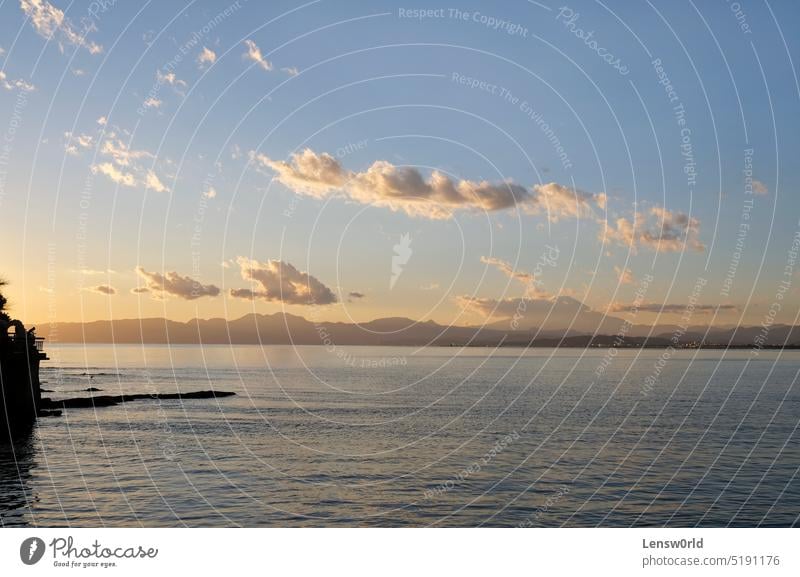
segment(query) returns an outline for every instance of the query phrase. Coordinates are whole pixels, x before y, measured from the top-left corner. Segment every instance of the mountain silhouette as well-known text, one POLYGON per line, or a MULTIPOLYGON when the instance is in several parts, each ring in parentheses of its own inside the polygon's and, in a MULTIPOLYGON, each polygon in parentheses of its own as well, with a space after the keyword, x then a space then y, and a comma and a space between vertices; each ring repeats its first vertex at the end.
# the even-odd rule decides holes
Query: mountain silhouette
MULTIPOLYGON (((368 345, 448 346, 453 345, 493 346, 497 345, 582 346, 596 345, 607 346, 617 339, 624 324, 623 319, 596 312, 568 297, 560 297, 548 315, 533 307, 534 314, 526 314, 514 330, 509 319, 481 326, 449 326, 430 321, 422 322, 400 317, 382 318, 363 323, 329 322, 313 322, 303 317, 286 313, 262 314, 253 313, 228 321, 222 318, 198 319, 182 322, 159 318, 127 319, 46 324, 40 326, 39 333, 51 342, 80 343, 225 344, 368 345)), ((767 347, 800 344, 800 326, 772 325, 765 338, 763 327, 718 327, 692 326, 684 331, 673 325, 629 325, 622 333, 630 343, 644 344, 647 337, 649 346, 666 346, 670 344, 703 343, 718 345, 751 346, 760 338, 767 347)))

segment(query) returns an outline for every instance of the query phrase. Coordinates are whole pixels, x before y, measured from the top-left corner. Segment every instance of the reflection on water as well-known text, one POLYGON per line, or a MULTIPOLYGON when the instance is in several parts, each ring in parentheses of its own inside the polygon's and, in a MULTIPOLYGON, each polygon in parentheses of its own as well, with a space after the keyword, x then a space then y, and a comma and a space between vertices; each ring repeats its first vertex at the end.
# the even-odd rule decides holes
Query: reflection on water
POLYGON ((754 360, 748 352, 684 351, 674 353, 650 386, 661 351, 622 351, 608 364, 605 350, 519 351, 350 347, 329 350, 321 347, 265 347, 64 346, 49 348, 51 359, 42 376, 51 397, 96 394, 191 391, 212 388, 237 391, 237 397, 216 400, 142 401, 104 409, 66 411, 62 417, 44 419, 14 447, 0 447, 0 517, 3 525, 110 526, 433 525, 464 526, 797 525, 800 506, 797 375, 800 368, 800 353, 763 353, 754 360))
POLYGON ((32 427, 28 430, 17 432, 12 443, 0 442, 0 520, 3 526, 20 526, 30 524, 32 520, 30 514, 31 508, 36 499, 30 481, 32 477, 32 470, 35 466, 34 462, 35 452, 35 435, 32 427))

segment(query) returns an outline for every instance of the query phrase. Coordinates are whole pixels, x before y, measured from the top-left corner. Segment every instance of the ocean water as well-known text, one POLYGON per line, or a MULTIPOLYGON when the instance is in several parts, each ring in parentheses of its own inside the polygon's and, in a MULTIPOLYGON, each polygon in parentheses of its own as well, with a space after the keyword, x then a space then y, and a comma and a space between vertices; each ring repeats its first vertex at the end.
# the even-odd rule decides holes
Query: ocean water
POLYGON ((44 418, 15 447, 0 446, 0 520, 3 526, 766 526, 800 525, 800 388, 797 384, 800 352, 705 351, 439 348, 240 346, 48 346, 51 359, 42 368, 45 396, 59 398, 97 394, 215 390, 237 392, 235 397, 204 400, 143 400, 107 408, 66 410, 61 417, 44 418))

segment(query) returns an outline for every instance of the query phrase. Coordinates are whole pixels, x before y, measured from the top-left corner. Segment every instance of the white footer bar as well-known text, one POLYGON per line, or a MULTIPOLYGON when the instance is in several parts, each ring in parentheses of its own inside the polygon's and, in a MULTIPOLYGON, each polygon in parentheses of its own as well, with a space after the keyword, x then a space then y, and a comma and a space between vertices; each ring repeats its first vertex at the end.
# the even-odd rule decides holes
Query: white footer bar
POLYGON ((789 529, 258 529, 0 529, 0 575, 96 574, 121 575, 176 575, 187 570, 232 577, 241 571, 243 575, 394 576, 579 575, 800 575, 798 542, 799 532, 789 529))

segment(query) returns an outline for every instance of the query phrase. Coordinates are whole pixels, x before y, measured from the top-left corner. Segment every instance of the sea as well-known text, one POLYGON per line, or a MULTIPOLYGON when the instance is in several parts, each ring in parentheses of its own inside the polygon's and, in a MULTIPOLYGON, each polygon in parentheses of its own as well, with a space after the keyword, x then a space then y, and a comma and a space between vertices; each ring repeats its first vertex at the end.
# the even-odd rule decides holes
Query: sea
POLYGON ((800 351, 608 349, 541 349, 424 347, 81 345, 49 345, 41 373, 45 395, 53 399, 132 393, 168 393, 210 390, 235 392, 236 396, 205 399, 146 399, 103 408, 66 409, 61 416, 44 417, 14 445, 0 445, 0 522, 2 526, 53 527, 331 527, 335 526, 442 527, 656 527, 795 526, 800 524, 800 385, 800 351))

